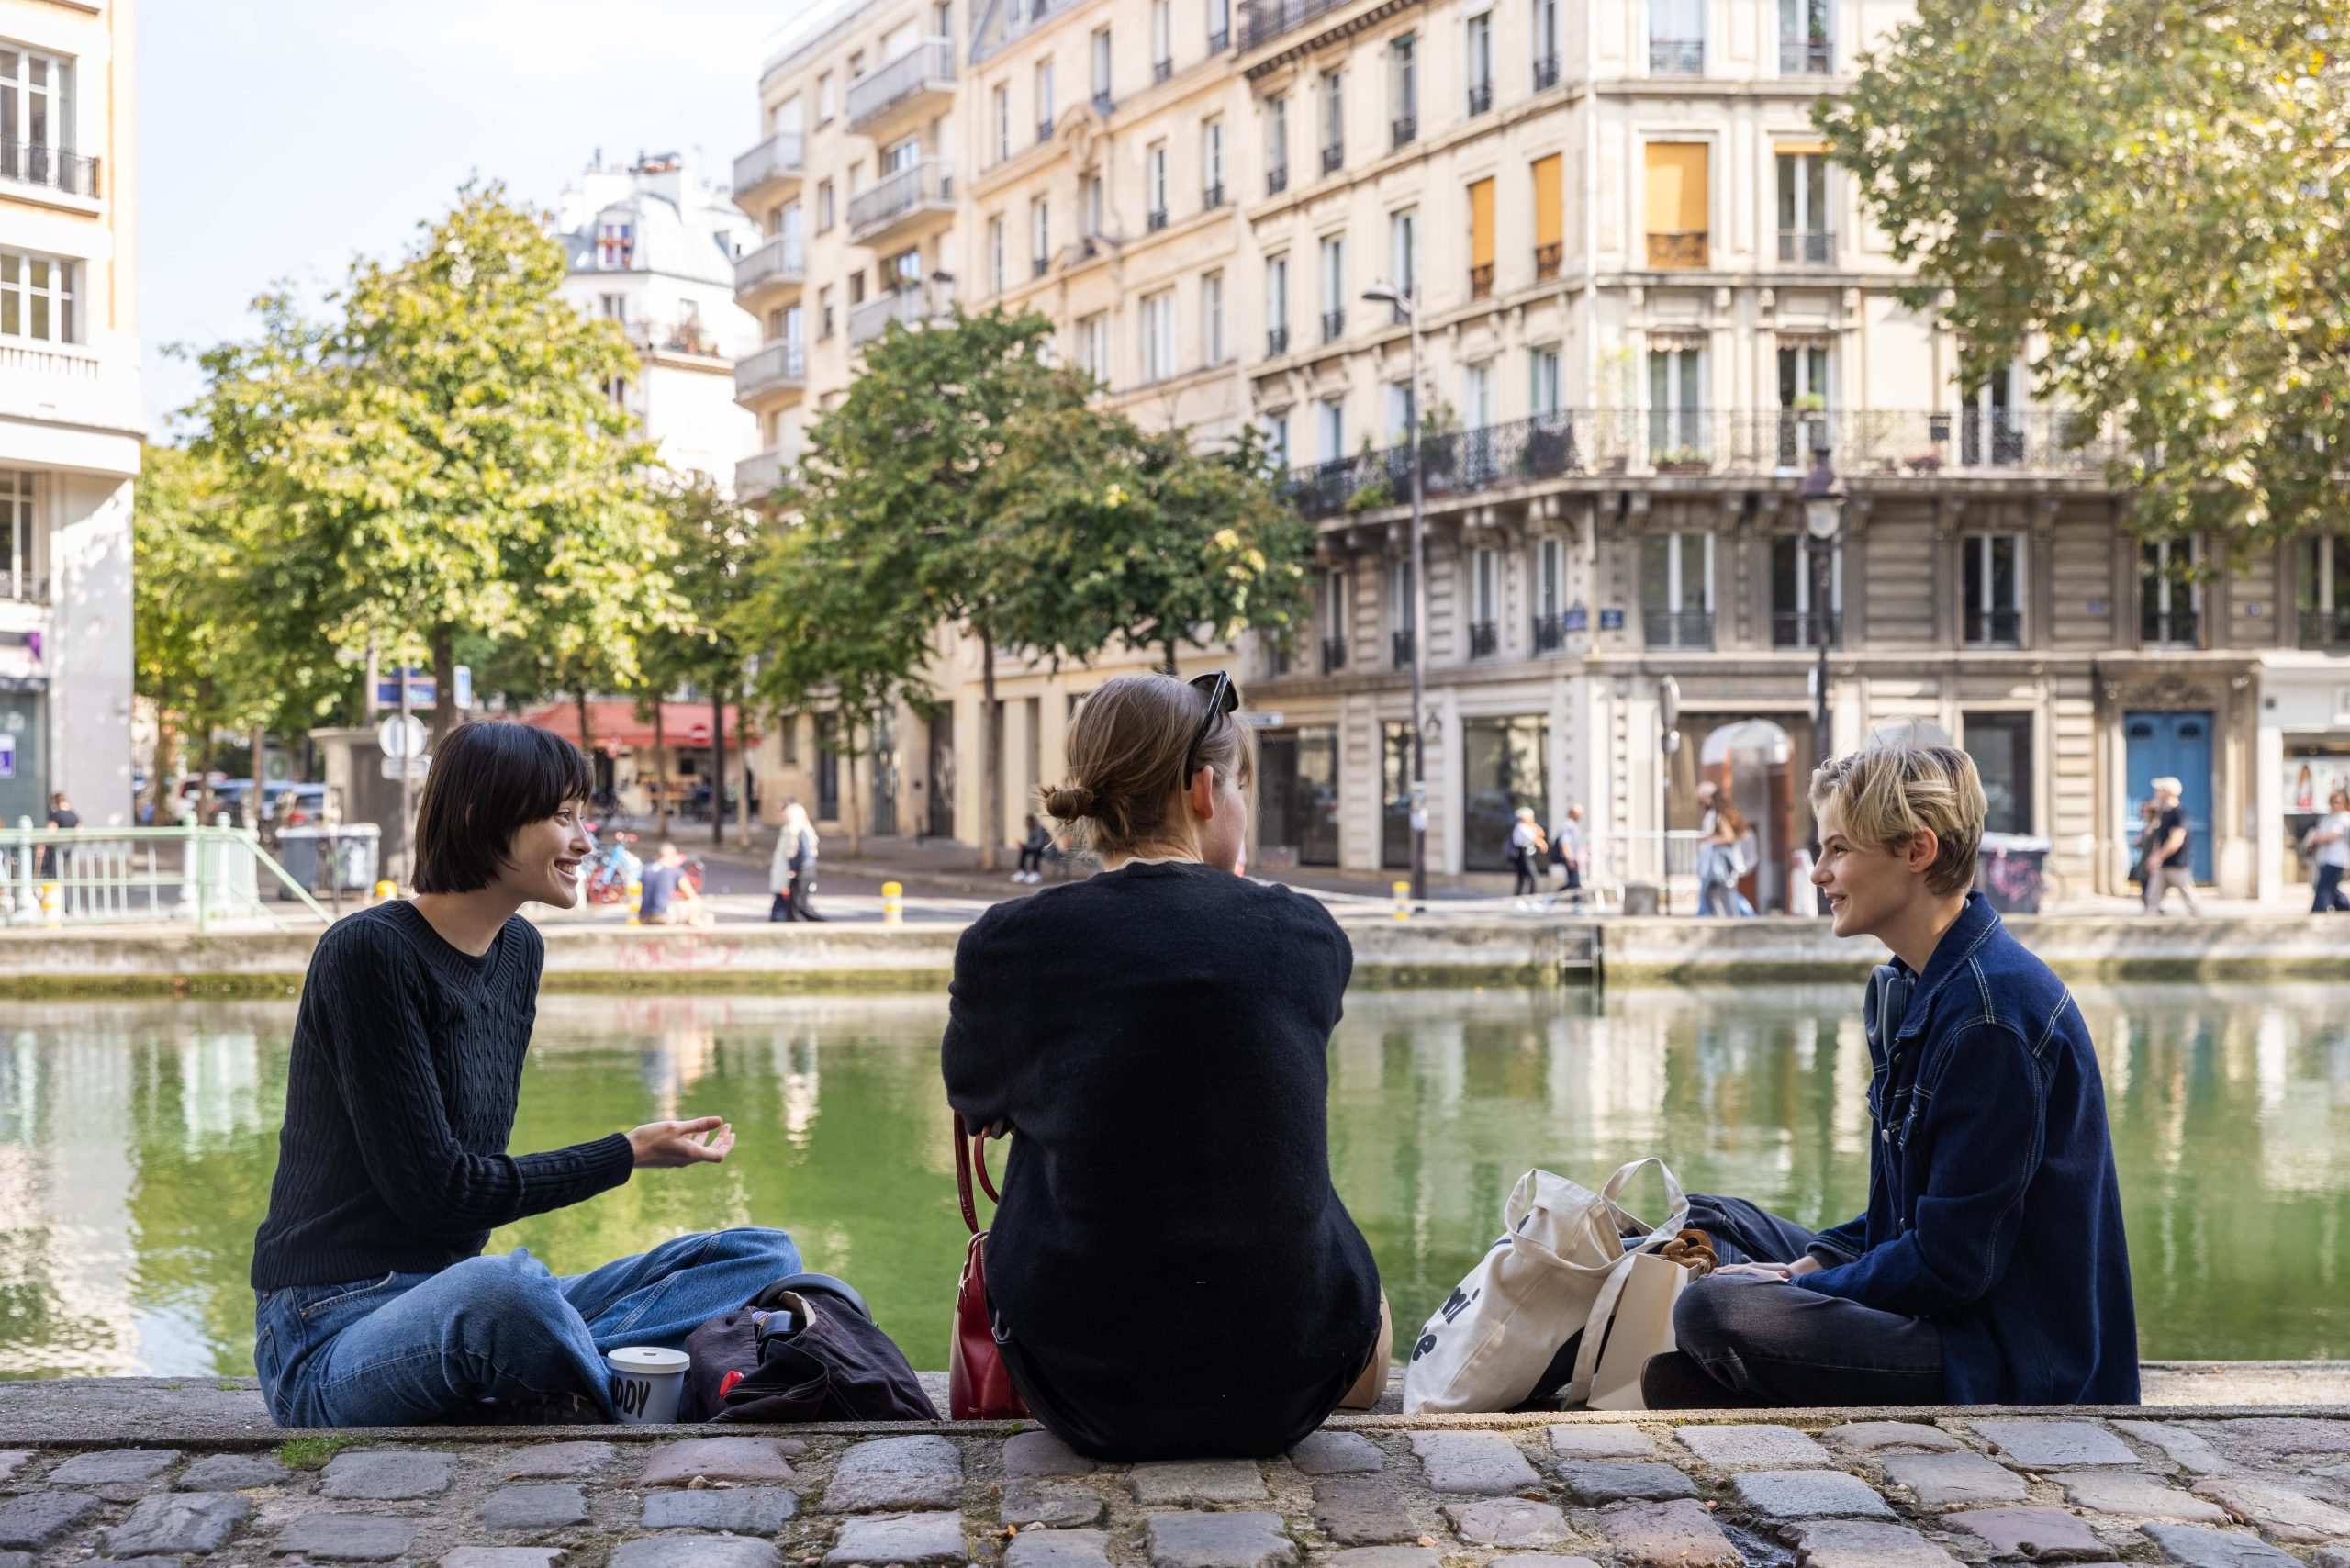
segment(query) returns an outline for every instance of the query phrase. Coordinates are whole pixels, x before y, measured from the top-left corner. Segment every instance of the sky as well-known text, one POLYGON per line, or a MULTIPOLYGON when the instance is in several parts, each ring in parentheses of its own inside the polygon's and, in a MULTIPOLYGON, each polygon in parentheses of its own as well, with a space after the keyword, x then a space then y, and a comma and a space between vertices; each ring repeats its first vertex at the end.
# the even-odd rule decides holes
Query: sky
POLYGON ((756 136, 759 69, 781 34, 805 16, 816 0, 149 0, 138 9, 138 315, 151 440, 170 437, 169 413, 192 400, 199 386, 195 364, 164 353, 172 343, 199 348, 252 332, 251 299, 281 279, 310 300, 341 283, 353 256, 397 253, 468 179, 499 180, 533 206, 547 208, 600 146, 609 162, 666 150, 694 153, 718 178, 756 136))

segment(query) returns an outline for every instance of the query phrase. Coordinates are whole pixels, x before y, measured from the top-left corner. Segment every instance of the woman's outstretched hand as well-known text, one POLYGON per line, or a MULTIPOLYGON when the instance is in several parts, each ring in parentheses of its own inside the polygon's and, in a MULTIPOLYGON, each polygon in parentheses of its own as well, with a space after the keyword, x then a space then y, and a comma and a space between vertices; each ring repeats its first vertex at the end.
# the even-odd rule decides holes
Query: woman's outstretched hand
POLYGON ((635 1169, 677 1168, 696 1163, 722 1161, 733 1146, 735 1137, 730 1125, 722 1117, 707 1116, 689 1120, 659 1121, 638 1126, 626 1135, 633 1151, 635 1169))

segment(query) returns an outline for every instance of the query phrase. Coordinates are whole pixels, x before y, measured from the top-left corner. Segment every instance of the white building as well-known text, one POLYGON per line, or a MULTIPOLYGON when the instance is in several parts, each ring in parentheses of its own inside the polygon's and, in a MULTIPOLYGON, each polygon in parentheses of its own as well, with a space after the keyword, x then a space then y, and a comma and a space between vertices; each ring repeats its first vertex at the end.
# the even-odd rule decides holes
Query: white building
POLYGON ((49 791, 66 790, 90 823, 127 823, 131 808, 131 503, 143 426, 134 326, 131 20, 120 6, 0 0, 0 822, 42 818, 49 791))
POLYGON ((611 388, 671 467, 707 474, 730 492, 736 486, 737 464, 758 451, 757 420, 733 400, 733 361, 757 345, 757 322, 735 304, 736 265, 757 242, 757 228, 733 204, 726 188, 700 178, 690 159, 675 152, 639 157, 633 163, 606 166, 600 154, 558 200, 555 221, 570 263, 565 293, 583 311, 622 321, 641 357, 638 377, 611 388))

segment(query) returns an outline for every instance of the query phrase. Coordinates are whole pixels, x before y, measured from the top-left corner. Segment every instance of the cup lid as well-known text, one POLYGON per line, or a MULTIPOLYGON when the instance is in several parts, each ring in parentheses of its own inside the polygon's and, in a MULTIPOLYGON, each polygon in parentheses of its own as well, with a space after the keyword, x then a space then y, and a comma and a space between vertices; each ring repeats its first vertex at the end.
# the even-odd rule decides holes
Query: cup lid
POLYGON ((684 1351, 655 1347, 621 1347, 607 1353, 607 1362, 617 1371, 650 1374, 660 1374, 684 1372, 689 1367, 690 1359, 684 1351))

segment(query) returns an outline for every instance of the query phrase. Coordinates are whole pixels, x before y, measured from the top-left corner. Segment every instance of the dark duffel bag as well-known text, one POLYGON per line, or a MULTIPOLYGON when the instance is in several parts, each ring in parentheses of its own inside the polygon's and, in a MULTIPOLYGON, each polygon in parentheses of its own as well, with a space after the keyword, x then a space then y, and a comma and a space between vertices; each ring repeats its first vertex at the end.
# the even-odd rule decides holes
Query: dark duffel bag
POLYGON ((745 1307, 711 1319, 688 1336, 685 1348, 691 1361, 680 1403, 680 1421, 786 1423, 826 1421, 935 1420, 938 1415, 901 1349, 875 1325, 860 1295, 845 1282, 822 1274, 805 1273, 782 1278, 762 1290, 745 1307))

